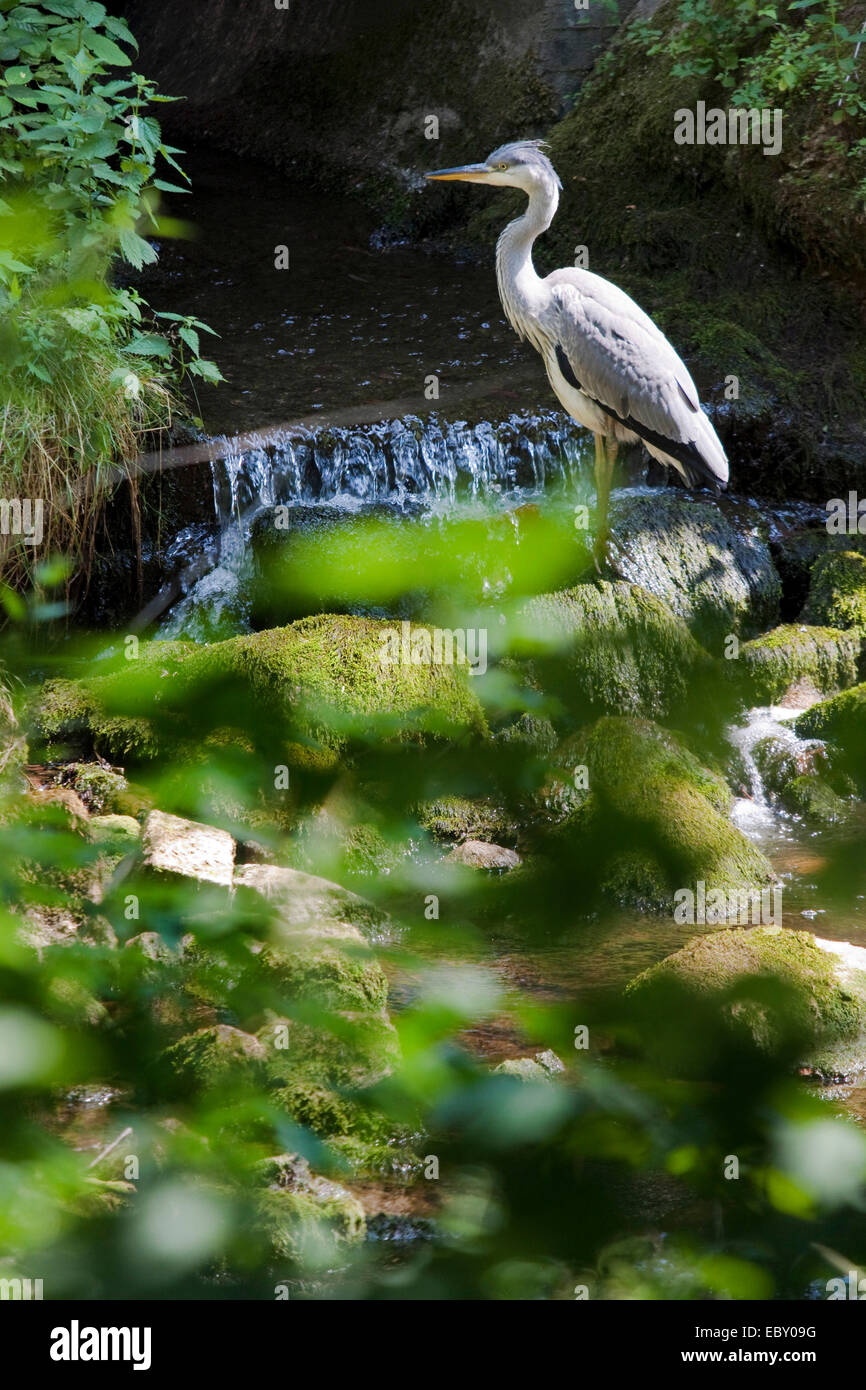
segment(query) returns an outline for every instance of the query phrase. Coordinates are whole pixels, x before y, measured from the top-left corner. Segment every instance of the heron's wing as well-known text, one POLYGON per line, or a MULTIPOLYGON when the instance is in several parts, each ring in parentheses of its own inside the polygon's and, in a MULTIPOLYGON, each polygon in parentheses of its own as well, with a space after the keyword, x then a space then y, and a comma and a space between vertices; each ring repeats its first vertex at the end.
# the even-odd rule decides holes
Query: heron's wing
POLYGON ((660 330, 628 295, 601 277, 576 268, 554 272, 544 282, 551 292, 551 310, 546 328, 552 338, 560 370, 570 383, 599 404, 604 411, 654 447, 677 461, 690 482, 699 479, 724 486, 728 478, 727 458, 714 428, 701 408, 697 389, 687 368, 660 330))

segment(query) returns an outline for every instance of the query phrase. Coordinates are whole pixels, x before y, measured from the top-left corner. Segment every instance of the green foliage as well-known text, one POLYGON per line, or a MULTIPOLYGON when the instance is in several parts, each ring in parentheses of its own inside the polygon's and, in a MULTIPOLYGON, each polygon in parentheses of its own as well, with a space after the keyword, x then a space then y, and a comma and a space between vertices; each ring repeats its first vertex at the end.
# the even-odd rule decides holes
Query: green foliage
MULTIPOLYGON (((161 192, 188 192, 187 181, 149 108, 164 100, 152 82, 133 70, 129 51, 137 45, 126 24, 93 0, 26 1, 0 6, 0 348, 0 383, 4 404, 0 430, 4 495, 42 497, 49 517, 48 547, 77 550, 86 569, 99 498, 116 478, 112 465, 135 456, 142 434, 169 421, 173 394, 187 375, 213 381, 221 379, 216 365, 201 355, 199 333, 212 331, 195 319, 170 314, 171 332, 148 321, 148 308, 134 288, 112 280, 120 265, 136 272, 157 259, 147 234, 177 235, 184 227, 157 214, 161 192)), ((13 583, 27 572, 26 555, 19 551, 5 571, 13 583)))
POLYGON ((819 91, 833 122, 839 124, 847 117, 866 117, 866 103, 859 84, 855 47, 864 35, 850 30, 842 20, 843 6, 836 0, 793 0, 788 4, 767 4, 757 0, 681 0, 677 7, 675 28, 666 38, 657 30, 644 30, 652 54, 664 52, 675 59, 674 76, 710 76, 731 92, 732 104, 744 106, 770 105, 779 94, 805 89, 819 91))

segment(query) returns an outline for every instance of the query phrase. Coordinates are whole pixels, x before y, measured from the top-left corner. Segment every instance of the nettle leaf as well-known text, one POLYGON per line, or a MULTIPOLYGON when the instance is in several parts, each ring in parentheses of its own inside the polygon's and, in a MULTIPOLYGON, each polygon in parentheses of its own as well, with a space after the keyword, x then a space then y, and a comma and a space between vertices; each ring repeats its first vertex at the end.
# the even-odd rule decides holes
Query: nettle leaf
POLYGON ((153 186, 161 190, 166 192, 187 194, 192 190, 158 178, 153 180, 153 186))
POLYGON ((91 51, 102 61, 110 65, 121 66, 129 66, 131 60, 115 42, 103 34, 95 33, 87 35, 87 44, 91 51))
POLYGON ((197 332, 191 326, 185 325, 178 330, 180 339, 190 348, 196 358, 200 358, 200 341, 197 332))
POLYGON ((158 334, 138 334, 125 346, 124 351, 133 355, 170 359, 171 355, 171 347, 167 340, 158 334))
POLYGON ((213 384, 217 384, 225 379, 215 363, 207 359, 196 358, 188 364, 189 372, 213 384))
POLYGON ((138 50, 138 45, 125 20, 106 14, 104 21, 104 28, 115 37, 128 44, 138 50))
POLYGON ((146 264, 154 264, 158 258, 157 253, 150 243, 133 231, 127 229, 120 232, 119 237, 119 243, 124 259, 136 269, 140 269, 146 264))

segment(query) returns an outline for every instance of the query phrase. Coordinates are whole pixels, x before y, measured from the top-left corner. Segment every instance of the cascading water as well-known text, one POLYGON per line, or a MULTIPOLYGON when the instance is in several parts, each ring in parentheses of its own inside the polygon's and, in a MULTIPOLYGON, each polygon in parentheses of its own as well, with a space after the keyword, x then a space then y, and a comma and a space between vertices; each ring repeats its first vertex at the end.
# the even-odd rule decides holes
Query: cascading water
POLYGON ((742 776, 749 795, 738 798, 732 810, 732 819, 750 837, 763 842, 785 838, 783 824, 766 788, 755 752, 759 745, 768 739, 787 750, 798 763, 811 749, 822 746, 818 740, 799 739, 787 721, 802 711, 777 707, 758 707, 748 710, 744 724, 729 728, 728 737, 738 757, 742 776))
POLYGON ((279 430, 238 447, 226 439, 225 451, 212 462, 215 511, 219 529, 219 552, 215 565, 201 578, 195 577, 160 627, 159 637, 209 638, 229 625, 240 631, 247 624, 240 596, 249 554, 250 531, 259 513, 278 505, 330 505, 353 513, 382 503, 399 511, 409 508, 448 511, 471 500, 517 504, 552 484, 575 484, 586 437, 568 417, 550 410, 530 415, 513 415, 495 424, 485 421, 475 425, 409 416, 361 426, 279 430))

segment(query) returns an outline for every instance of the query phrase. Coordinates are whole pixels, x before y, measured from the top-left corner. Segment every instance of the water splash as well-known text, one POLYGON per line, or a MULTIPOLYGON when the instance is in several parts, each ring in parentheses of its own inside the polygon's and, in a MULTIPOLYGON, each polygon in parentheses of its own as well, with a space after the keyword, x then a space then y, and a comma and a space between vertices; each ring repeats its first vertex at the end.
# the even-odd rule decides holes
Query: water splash
POLYGON ((747 712, 744 724, 728 728, 728 738, 738 757, 741 770, 749 795, 737 798, 731 813, 731 820, 749 837, 761 842, 785 836, 780 816, 765 785, 754 751, 763 740, 772 739, 778 742, 799 761, 810 749, 821 746, 819 740, 798 738, 788 721, 803 711, 774 706, 753 708, 747 712))

